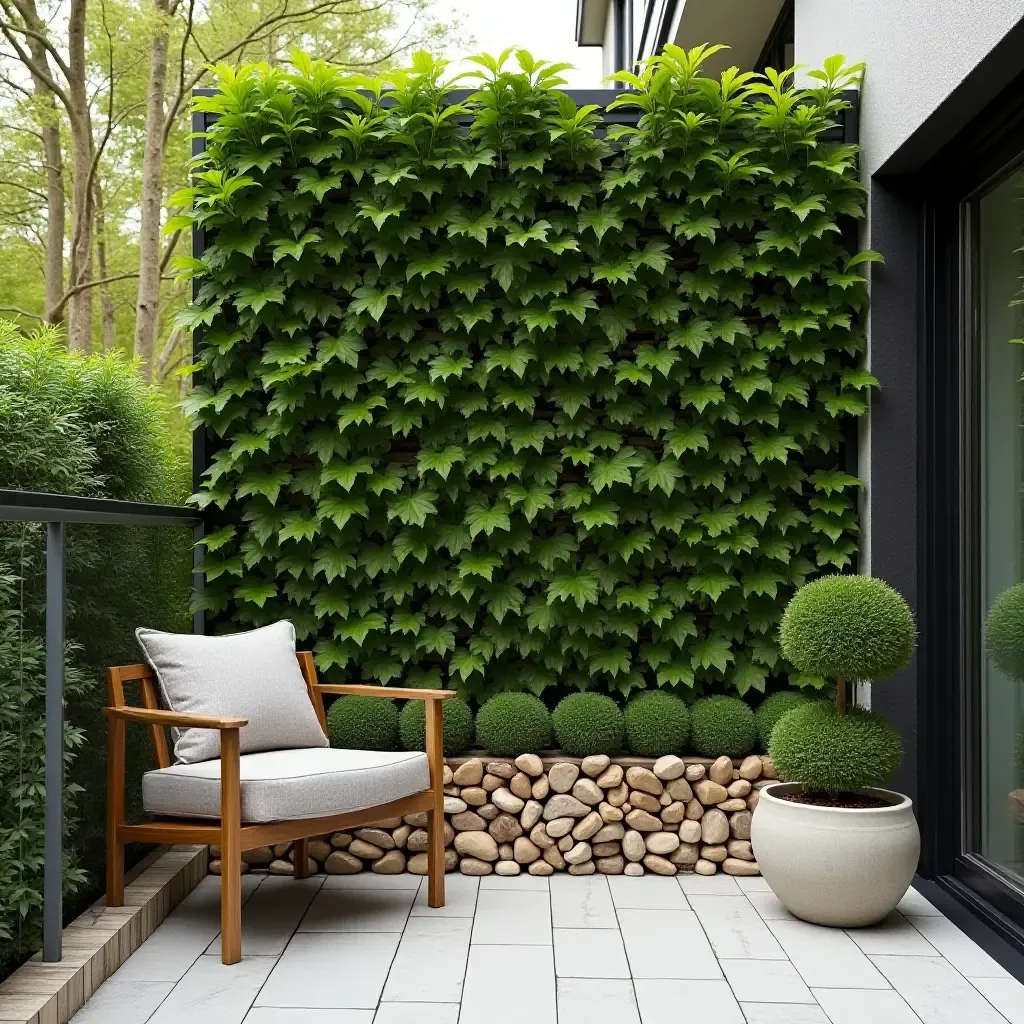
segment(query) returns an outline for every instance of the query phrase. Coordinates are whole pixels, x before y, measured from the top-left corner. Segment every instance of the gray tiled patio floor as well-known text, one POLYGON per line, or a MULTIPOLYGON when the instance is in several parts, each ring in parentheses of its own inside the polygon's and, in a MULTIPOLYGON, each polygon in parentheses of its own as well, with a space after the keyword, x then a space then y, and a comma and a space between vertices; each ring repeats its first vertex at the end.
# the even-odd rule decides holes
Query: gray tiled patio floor
POLYGON ((430 911, 418 877, 365 875, 295 879, 252 875, 244 877, 243 962, 228 968, 219 963, 218 878, 209 876, 73 1019, 76 1024, 568 1024, 665 1024, 675 1020, 736 1024, 1024 1024, 1024 988, 916 892, 908 892, 898 911, 877 928, 847 932, 818 928, 790 917, 760 878, 642 877, 472 878, 449 874, 447 907, 430 911))

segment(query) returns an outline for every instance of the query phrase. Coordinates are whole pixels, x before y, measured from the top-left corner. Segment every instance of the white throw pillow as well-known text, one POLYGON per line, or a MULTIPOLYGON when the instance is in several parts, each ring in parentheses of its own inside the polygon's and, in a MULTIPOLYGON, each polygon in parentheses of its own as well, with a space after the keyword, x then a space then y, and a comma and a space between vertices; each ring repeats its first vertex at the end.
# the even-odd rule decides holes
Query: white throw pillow
MULTIPOLYGON (((154 670, 165 704, 171 711, 246 718, 249 723, 239 731, 241 753, 280 749, 324 747, 329 745, 316 715, 295 655, 295 634, 292 622, 282 621, 244 633, 218 636, 167 633, 139 627, 135 635, 145 657, 154 670)), ((180 763, 194 763, 220 757, 220 735, 216 729, 173 729, 175 760, 180 763)))

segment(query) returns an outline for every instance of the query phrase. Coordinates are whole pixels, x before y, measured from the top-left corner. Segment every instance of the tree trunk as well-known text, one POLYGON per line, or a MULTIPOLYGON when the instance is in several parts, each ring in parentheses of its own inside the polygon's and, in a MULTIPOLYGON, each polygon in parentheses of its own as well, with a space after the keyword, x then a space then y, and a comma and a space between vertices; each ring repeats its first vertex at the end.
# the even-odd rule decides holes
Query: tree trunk
MULTIPOLYGON (((70 77, 68 85, 71 104, 70 122, 73 160, 71 287, 87 284, 92 278, 93 193, 91 180, 94 151, 86 74, 86 14, 87 0, 72 0, 68 28, 68 46, 70 77)), ((84 288, 70 298, 70 347, 87 352, 92 346, 92 288, 84 288)))
POLYGON ((139 271, 134 344, 134 352, 142 361, 142 371, 147 381, 152 381, 155 343, 159 319, 161 276, 160 226, 163 201, 163 183, 165 100, 168 55, 167 0, 153 0, 158 20, 151 44, 141 195, 141 209, 139 243, 139 271))
MULTIPOLYGON (((103 199, 100 185, 97 181, 94 188, 96 251, 99 280, 103 281, 110 275, 108 270, 103 199)), ((116 344, 116 323, 115 308, 111 291, 111 285, 107 283, 98 285, 101 297, 102 341, 104 350, 112 350, 116 344)))

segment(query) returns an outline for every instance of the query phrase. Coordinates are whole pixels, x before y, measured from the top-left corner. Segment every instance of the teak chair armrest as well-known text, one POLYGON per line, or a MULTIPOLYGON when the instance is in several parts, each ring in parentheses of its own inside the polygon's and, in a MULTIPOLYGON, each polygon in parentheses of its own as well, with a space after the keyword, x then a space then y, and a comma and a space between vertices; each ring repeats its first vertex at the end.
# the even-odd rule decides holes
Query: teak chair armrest
POLYGON ((248 719, 149 709, 130 706, 104 707, 103 712, 106 716, 143 724, 186 728, 215 729, 220 730, 239 729, 247 725, 248 719))
POLYGON ((358 684, 342 684, 318 683, 312 684, 323 693, 366 696, 400 699, 415 699, 433 701, 453 698, 457 696, 457 692, 449 690, 413 689, 386 687, 358 684))

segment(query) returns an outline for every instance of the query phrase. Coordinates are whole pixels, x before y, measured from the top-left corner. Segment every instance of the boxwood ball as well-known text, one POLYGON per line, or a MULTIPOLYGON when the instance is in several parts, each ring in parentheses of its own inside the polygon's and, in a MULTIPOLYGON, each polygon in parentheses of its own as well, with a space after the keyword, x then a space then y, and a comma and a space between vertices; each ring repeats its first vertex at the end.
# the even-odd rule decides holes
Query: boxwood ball
POLYGON ((814 701, 790 711, 780 720, 772 733, 769 751, 782 778, 788 781, 801 783, 810 791, 832 793, 882 785, 896 770, 902 757, 902 744, 898 733, 883 716, 855 707, 841 715, 830 701, 814 701))
POLYGON ((648 691, 637 696, 627 704, 624 714, 624 720, 627 743, 631 752, 639 756, 657 757, 672 753, 680 753, 688 743, 690 735, 689 713, 684 702, 673 694, 657 691, 648 691))
POLYGON ((808 702, 810 698, 798 689, 780 691, 770 695, 759 705, 755 712, 755 717, 761 749, 767 752, 772 731, 779 720, 791 710, 808 702))
POLYGON ((486 701, 478 713, 476 723, 477 743, 496 756, 517 756, 524 753, 536 753, 551 746, 551 721, 549 712, 541 700, 532 694, 521 692, 498 694, 486 701))
POLYGON ((1019 583, 1004 590, 997 596, 989 611, 985 626, 985 637, 987 653, 1003 673, 1018 681, 1024 681, 1024 583, 1019 583))
MULTIPOLYGON (((472 744, 474 729, 474 719, 468 704, 460 698, 455 697, 441 701, 443 725, 443 747, 445 756, 455 756, 467 750, 472 744)), ((426 735, 426 702, 422 700, 409 700, 399 714, 399 733, 403 750, 425 751, 426 735)))
POLYGON ((690 718, 693 748, 700 756, 715 757, 726 755, 732 757, 744 756, 752 751, 757 739, 757 730, 754 712, 740 698, 726 695, 717 695, 699 699, 690 709, 690 718))
POLYGON ((367 696, 345 695, 332 702, 327 714, 328 732, 332 746, 339 748, 384 751, 398 751, 399 747, 399 712, 394 700, 367 696))
POLYGON ((781 623, 781 643, 783 654, 799 671, 831 679, 856 680, 876 680, 893 674, 906 666, 912 657, 916 636, 912 612, 903 597, 881 579, 852 575, 833 575, 821 578, 800 588, 787 606, 781 623))
POLYGON ((583 757, 595 754, 611 754, 620 750, 623 742, 624 725, 622 712, 610 697, 595 693, 581 692, 567 696, 557 705, 552 714, 552 721, 558 745, 570 755, 583 757))

